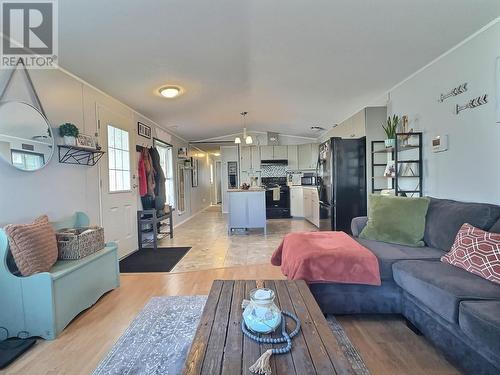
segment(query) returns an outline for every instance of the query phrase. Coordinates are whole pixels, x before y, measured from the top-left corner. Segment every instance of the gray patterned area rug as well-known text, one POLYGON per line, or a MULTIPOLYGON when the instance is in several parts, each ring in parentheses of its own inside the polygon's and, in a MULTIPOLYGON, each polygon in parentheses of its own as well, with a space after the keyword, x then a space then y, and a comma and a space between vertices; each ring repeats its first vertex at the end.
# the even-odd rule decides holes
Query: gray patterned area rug
MULTIPOLYGON (((151 375, 176 375, 181 373, 185 359, 187 355, 206 301, 207 296, 171 296, 167 297, 153 297, 134 320, 93 373, 93 375, 134 375, 138 374, 151 375)), ((370 375, 359 353, 350 341, 342 327, 333 316, 329 316, 327 320, 332 331, 337 338, 356 375, 370 375)))

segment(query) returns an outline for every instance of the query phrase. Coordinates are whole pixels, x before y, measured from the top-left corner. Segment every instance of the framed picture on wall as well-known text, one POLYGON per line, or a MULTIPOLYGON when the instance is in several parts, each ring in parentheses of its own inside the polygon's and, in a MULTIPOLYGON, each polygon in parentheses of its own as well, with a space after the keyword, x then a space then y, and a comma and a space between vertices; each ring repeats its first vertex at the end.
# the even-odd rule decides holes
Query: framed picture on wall
POLYGON ((198 160, 194 158, 191 158, 192 172, 192 187, 198 187, 198 160))
POLYGON ((178 155, 177 155, 179 159, 187 159, 188 157, 188 151, 186 147, 179 147, 178 151, 178 155))
POLYGON ((91 149, 96 149, 96 145, 95 138, 89 135, 83 134, 79 134, 76 139, 76 145, 79 147, 91 149))
POLYGON ((152 130, 151 127, 140 122, 138 122, 138 135, 139 135, 148 139, 151 139, 152 130))

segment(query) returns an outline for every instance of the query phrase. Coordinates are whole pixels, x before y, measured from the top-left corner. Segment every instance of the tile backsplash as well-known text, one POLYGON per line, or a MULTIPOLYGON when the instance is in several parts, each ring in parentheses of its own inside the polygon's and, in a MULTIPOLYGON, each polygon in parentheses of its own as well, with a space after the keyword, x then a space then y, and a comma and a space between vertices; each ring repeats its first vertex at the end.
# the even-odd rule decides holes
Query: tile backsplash
POLYGON ((265 165, 261 166, 261 177, 286 177, 287 173, 286 172, 287 166, 283 165, 265 165))

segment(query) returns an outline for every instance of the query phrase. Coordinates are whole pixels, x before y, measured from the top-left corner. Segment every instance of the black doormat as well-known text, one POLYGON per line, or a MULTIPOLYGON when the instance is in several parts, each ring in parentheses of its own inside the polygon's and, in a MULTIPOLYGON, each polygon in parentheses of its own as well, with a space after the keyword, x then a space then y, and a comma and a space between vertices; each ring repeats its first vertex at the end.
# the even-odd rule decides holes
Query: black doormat
POLYGON ((19 339, 21 338, 12 338, 0 342, 0 370, 6 367, 20 356, 29 349, 35 344, 36 340, 35 338, 19 339))
POLYGON ((120 272, 123 273, 162 272, 169 272, 184 256, 192 247, 176 247, 164 248, 162 247, 155 250, 150 248, 144 248, 131 254, 119 262, 120 272))

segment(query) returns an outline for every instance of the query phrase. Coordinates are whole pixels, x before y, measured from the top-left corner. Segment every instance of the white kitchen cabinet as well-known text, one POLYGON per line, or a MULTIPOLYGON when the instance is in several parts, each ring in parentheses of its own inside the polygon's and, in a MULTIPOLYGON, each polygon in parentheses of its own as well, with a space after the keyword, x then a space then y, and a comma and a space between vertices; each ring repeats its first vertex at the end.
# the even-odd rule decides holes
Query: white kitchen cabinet
POLYGON ((308 169, 310 166, 310 157, 311 149, 310 144, 303 144, 298 146, 298 166, 300 170, 308 169))
POLYGON ((290 189, 290 212, 292 217, 304 217, 304 203, 303 188, 300 186, 292 186, 290 189))
POLYGON ((298 159, 298 146, 296 145, 291 145, 287 146, 287 157, 288 163, 287 170, 294 171, 299 170, 298 159))
POLYGON ((312 213, 311 220, 310 220, 315 226, 319 228, 320 223, 319 222, 319 200, 318 196, 317 191, 312 191, 311 202, 311 207, 312 213))
POLYGON ((310 220, 312 216, 311 201, 311 193, 310 189, 303 189, 303 207, 304 217, 306 220, 310 220))
POLYGON ((260 154, 261 160, 273 160, 274 158, 273 146, 261 146, 260 149, 260 154))
POLYGON ((314 143, 312 144, 311 145, 311 167, 316 170, 319 156, 319 144, 315 143, 314 143))
POLYGON ((248 172, 250 171, 252 167, 251 149, 252 148, 243 146, 240 150, 240 168, 242 172, 248 172))
POLYGON ((287 146, 261 146, 261 149, 260 156, 262 160, 282 160, 287 159, 288 155, 287 146))
POLYGON ((240 150, 240 170, 243 172, 256 172, 261 170, 260 165, 261 167, 261 162, 259 148, 258 146, 242 146, 240 150))
POLYGON ((319 201, 317 192, 316 188, 309 188, 303 187, 303 206, 304 218, 319 228, 319 201))
POLYGON ((287 159, 288 155, 288 153, 287 146, 273 146, 273 156, 274 160, 282 160, 287 159))
POLYGON ((298 146, 298 166, 300 170, 315 170, 316 168, 318 156, 318 144, 309 143, 311 144, 303 144, 298 146))
POLYGON ((261 169, 261 162, 260 151, 258 146, 252 146, 254 147, 250 147, 251 151, 251 157, 252 167, 254 171, 260 171, 261 169))

